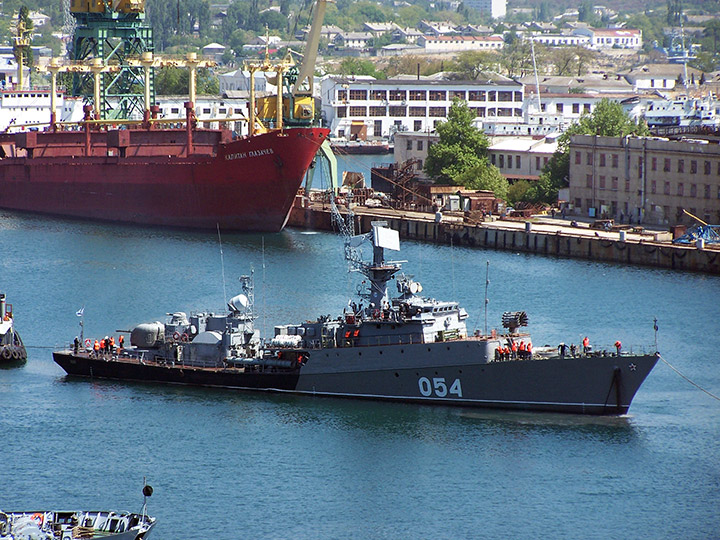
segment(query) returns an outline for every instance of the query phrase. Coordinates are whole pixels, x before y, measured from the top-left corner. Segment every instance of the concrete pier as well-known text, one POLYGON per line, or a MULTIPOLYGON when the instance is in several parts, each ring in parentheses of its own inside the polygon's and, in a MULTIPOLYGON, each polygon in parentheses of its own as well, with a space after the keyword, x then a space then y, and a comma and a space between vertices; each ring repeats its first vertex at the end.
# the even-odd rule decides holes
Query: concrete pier
MULTIPOLYGON (((569 220, 538 218, 527 220, 502 220, 469 222, 461 216, 444 216, 438 224, 432 214, 396 210, 388 208, 369 208, 359 206, 352 208, 355 215, 355 230, 359 233, 369 232, 371 221, 384 220, 404 238, 416 240, 481 248, 533 253, 543 255, 647 266, 714 274, 720 274, 720 246, 690 246, 671 244, 669 233, 653 231, 601 231, 590 228, 584 222, 571 227, 569 220)), ((306 207, 297 206, 292 210, 288 225, 292 227, 321 230, 332 230, 330 206, 312 202, 306 207)))

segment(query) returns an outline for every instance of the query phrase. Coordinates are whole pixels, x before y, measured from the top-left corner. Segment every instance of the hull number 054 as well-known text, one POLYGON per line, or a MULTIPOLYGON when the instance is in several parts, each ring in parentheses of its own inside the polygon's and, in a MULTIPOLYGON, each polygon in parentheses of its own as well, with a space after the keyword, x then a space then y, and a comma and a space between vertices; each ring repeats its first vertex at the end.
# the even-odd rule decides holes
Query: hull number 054
POLYGON ((455 379, 449 387, 444 377, 430 379, 426 377, 421 377, 418 381, 419 390, 422 396, 429 397, 433 395, 437 397, 445 397, 449 395, 454 395, 458 397, 462 397, 462 391, 460 379, 455 379))

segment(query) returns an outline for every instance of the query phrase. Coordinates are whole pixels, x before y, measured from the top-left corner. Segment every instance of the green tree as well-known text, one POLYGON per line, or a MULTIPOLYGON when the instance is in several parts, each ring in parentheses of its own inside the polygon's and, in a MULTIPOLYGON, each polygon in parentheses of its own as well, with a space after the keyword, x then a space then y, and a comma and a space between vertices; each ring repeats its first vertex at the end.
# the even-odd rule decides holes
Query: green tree
POLYGON ((460 173, 457 179, 457 184, 462 185, 469 189, 492 191, 496 197, 505 200, 507 199, 509 186, 507 179, 503 176, 498 168, 488 162, 487 157, 483 156, 478 164, 467 170, 460 173))
POLYGON ((369 60, 352 57, 347 57, 342 60, 339 69, 340 75, 361 75, 372 76, 378 79, 383 79, 385 78, 383 73, 376 70, 375 64, 369 60))
POLYGON ((451 69, 456 72, 461 79, 466 80, 475 80, 484 72, 492 69, 493 65, 497 62, 497 54, 487 51, 465 51, 460 53, 451 69))
POLYGON ((460 185, 460 178, 463 173, 486 163, 487 148, 489 144, 486 135, 472 124, 475 115, 463 101, 455 100, 450 108, 447 121, 440 123, 437 127, 439 141, 430 146, 424 169, 426 173, 438 183, 460 185))
POLYGON ((570 160, 569 147, 572 136, 580 134, 619 137, 630 135, 641 136, 646 136, 650 134, 648 127, 644 122, 637 123, 626 114, 619 103, 605 98, 599 102, 592 113, 583 115, 578 122, 569 127, 558 139, 558 148, 546 166, 540 179, 526 193, 527 200, 534 202, 544 202, 551 203, 556 201, 558 189, 568 186, 570 160))
POLYGON ((530 183, 526 180, 518 180, 508 187, 507 194, 507 202, 512 205, 515 205, 517 202, 526 200, 526 195, 528 191, 531 187, 530 183))

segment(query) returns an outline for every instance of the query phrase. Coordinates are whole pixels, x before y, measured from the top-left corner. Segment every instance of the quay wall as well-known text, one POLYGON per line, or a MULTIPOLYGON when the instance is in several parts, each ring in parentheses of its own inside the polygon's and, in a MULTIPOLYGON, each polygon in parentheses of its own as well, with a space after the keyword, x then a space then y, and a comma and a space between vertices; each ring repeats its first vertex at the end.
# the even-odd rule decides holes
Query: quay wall
MULTIPOLYGON (((558 228, 552 232, 539 230, 530 222, 509 225, 502 221, 476 223, 444 222, 437 223, 429 217, 409 216, 393 210, 355 208, 355 229, 358 234, 370 231, 372 221, 385 220, 391 228, 397 230, 402 238, 424 241, 481 248, 533 253, 542 255, 646 266, 714 274, 720 274, 720 249, 699 249, 695 246, 677 245, 671 243, 634 238, 630 234, 625 240, 610 238, 609 234, 598 236, 574 234, 570 228, 558 228)), ((330 208, 310 207, 294 207, 287 226, 320 230, 333 230, 330 208)))

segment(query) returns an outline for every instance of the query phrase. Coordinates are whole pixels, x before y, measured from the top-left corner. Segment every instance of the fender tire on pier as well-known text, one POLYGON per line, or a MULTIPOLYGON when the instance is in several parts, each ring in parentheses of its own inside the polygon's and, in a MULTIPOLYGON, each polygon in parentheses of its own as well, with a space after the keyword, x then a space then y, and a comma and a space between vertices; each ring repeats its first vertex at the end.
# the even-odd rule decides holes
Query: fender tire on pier
POLYGON ((3 359, 8 360, 11 358, 12 354, 9 348, 8 347, 4 347, 3 346, 2 351, 0 354, 1 355, 3 359))
POLYGON ((14 360, 19 360, 21 357, 20 353, 16 348, 14 349, 13 349, 11 353, 14 360))

